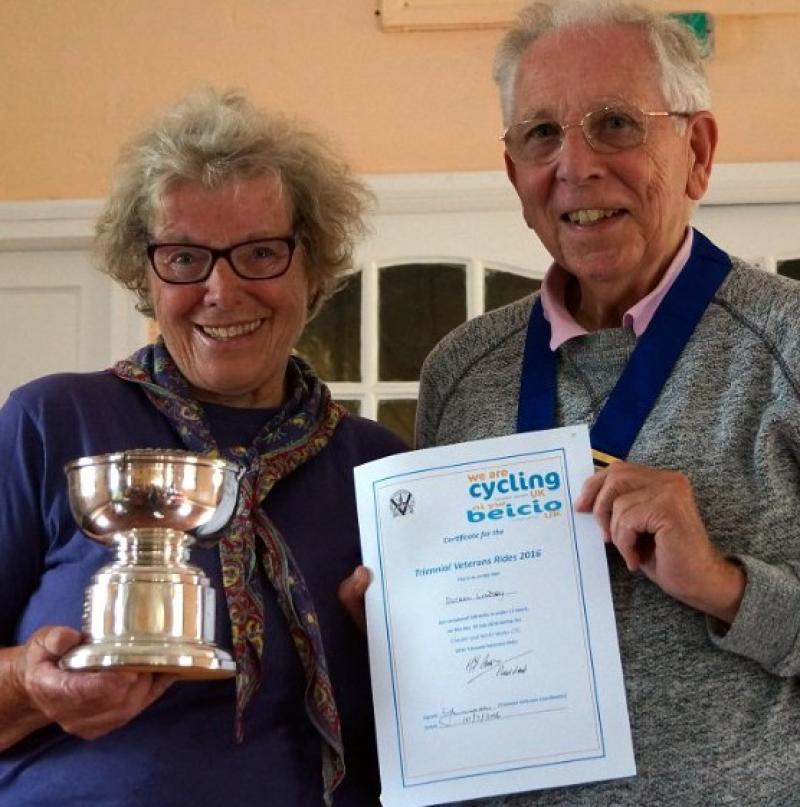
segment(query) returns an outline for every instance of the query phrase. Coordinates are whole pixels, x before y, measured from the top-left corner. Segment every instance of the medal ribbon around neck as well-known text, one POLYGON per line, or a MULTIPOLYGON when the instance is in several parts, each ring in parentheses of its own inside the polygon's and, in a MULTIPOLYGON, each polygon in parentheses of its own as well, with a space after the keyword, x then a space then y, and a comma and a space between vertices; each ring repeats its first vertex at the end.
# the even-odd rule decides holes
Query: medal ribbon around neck
MULTIPOLYGON (((590 438, 596 466, 603 467, 615 461, 625 459, 672 371, 675 364, 710 302, 731 269, 731 258, 695 229, 690 258, 662 301, 646 330, 638 339, 635 349, 590 432, 590 438)), ((517 419, 517 432, 552 428, 555 424, 557 372, 556 355, 550 348, 551 328, 544 316, 541 300, 538 296, 531 310, 523 359, 517 419)))

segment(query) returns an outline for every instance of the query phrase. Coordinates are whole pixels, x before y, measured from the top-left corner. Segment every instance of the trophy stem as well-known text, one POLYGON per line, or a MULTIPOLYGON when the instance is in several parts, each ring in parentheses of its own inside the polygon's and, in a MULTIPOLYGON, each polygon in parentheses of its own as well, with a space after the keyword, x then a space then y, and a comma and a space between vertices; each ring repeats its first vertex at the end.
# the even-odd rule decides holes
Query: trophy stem
POLYGON ((113 534, 113 542, 115 551, 114 568, 134 566, 156 566, 164 568, 185 567, 189 560, 189 547, 193 541, 192 537, 185 532, 173 529, 143 528, 135 528, 113 534))
POLYGON ((111 539, 115 553, 114 560, 96 573, 86 591, 83 626, 87 641, 67 654, 60 662, 64 669, 101 669, 105 667, 118 667, 147 672, 164 672, 188 678, 212 678, 227 677, 235 674, 235 664, 228 653, 214 645, 215 593, 201 569, 189 563, 189 547, 194 538, 185 532, 170 528, 133 528, 114 533, 111 539))

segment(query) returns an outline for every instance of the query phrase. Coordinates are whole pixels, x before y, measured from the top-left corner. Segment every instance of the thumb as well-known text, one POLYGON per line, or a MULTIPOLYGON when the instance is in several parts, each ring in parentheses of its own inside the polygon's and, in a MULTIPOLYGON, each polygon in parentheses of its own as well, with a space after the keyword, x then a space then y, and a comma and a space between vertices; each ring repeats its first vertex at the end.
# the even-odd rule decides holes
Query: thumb
POLYGON ((371 581, 370 571, 364 566, 358 566, 349 577, 340 584, 338 591, 339 600, 357 627, 364 633, 366 632, 366 622, 364 600, 364 596, 371 581))
POLYGON ((41 628, 31 637, 33 645, 39 648, 41 657, 53 660, 59 659, 72 648, 81 642, 82 636, 80 632, 71 628, 63 626, 41 628))
POLYGON ((344 582, 351 590, 356 597, 363 599, 367 589, 371 582, 371 574, 368 568, 362 565, 358 565, 354 570, 351 576, 344 582))

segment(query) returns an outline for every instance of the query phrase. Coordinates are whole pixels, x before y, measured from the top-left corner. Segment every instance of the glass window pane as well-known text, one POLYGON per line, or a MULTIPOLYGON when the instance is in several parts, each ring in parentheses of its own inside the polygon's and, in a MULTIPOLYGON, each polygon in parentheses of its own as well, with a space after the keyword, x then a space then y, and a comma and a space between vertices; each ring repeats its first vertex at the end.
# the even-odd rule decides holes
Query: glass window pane
POLYGON ((379 379, 385 381, 413 381, 418 379, 422 362, 428 353, 443 336, 466 319, 466 277, 465 266, 457 264, 407 264, 382 268, 379 277, 380 319, 379 340, 379 379))
POLYGON ((378 421, 397 434, 407 442, 409 446, 413 445, 414 430, 417 400, 385 400, 378 403, 378 421))
POLYGON ((777 268, 778 274, 797 280, 800 280, 800 258, 778 261, 777 268))
POLYGON ((296 347, 296 351, 312 365, 320 377, 326 381, 361 381, 360 358, 361 324, 361 274, 357 273, 350 276, 343 288, 327 301, 321 312, 307 325, 296 347))
POLYGON ((540 280, 527 277, 503 271, 487 269, 485 273, 485 310, 487 311, 502 307, 539 289, 541 284, 540 280))
POLYGON ((352 414, 359 415, 361 410, 361 401, 357 399, 342 399, 336 398, 335 401, 346 409, 352 414))

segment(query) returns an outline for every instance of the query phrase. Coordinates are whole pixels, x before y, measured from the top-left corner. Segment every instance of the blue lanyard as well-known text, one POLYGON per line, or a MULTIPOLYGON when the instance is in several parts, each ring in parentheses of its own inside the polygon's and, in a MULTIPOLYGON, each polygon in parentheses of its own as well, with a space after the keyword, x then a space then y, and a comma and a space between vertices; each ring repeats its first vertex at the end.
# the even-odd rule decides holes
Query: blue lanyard
MULTIPOLYGON (((709 303, 731 268, 731 258, 695 229, 689 260, 663 299, 645 332, 638 339, 635 349, 590 432, 591 447, 612 459, 625 459, 669 376, 677 360, 709 303)), ((544 316, 541 301, 538 297, 531 311, 524 352, 517 420, 517 432, 552 428, 555 424, 556 390, 556 355, 550 348, 551 328, 544 316)))

